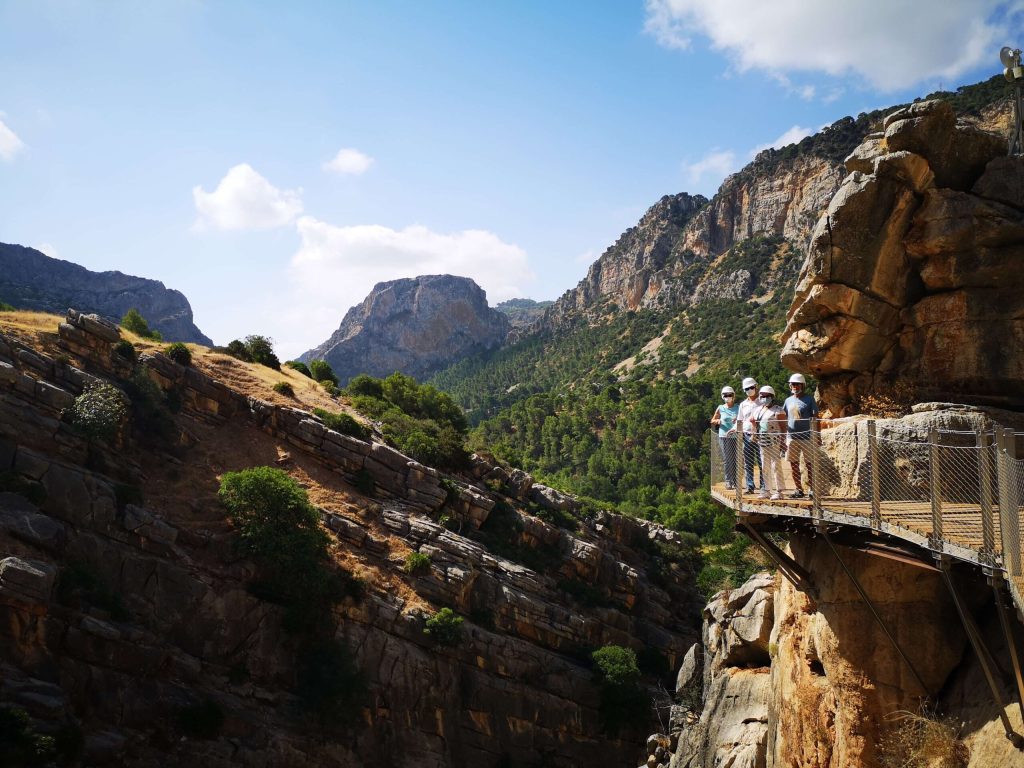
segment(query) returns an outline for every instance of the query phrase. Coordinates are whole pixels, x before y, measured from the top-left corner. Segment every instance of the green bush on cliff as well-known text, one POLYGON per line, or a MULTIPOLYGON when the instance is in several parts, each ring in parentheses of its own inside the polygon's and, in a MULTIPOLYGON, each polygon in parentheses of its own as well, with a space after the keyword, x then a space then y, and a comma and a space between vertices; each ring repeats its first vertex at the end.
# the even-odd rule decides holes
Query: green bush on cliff
POLYGON ((165 354, 176 363, 187 367, 191 365, 192 358, 192 354, 188 347, 183 342, 174 342, 165 349, 165 354))
POLYGON ((130 308, 127 313, 123 316, 120 322, 121 327, 141 337, 158 341, 162 339, 161 334, 157 331, 150 328, 148 323, 141 314, 137 308, 130 308))
POLYGON ((310 370, 306 365, 306 364, 300 361, 295 361, 293 360, 285 362, 286 366, 298 372, 307 377, 312 378, 312 374, 310 370))
POLYGON ((333 371, 332 367, 324 360, 317 359, 310 362, 309 369, 313 379, 319 382, 329 382, 337 387, 339 382, 338 378, 333 371))
POLYGON ((465 447, 467 421, 462 411, 450 396, 429 385, 420 385, 411 377, 397 372, 382 380, 361 374, 353 378, 346 390, 355 409, 369 417, 380 421, 385 441, 424 464, 450 469, 465 468, 469 455, 465 447))
POLYGON ((320 408, 314 408, 313 413, 324 422, 325 426, 334 431, 363 440, 368 440, 371 434, 369 429, 357 421, 347 413, 333 413, 320 408))
POLYGON ((251 362, 267 366, 275 370, 280 370, 280 361, 274 352, 272 338, 260 335, 248 335, 243 342, 237 339, 230 342, 224 350, 230 355, 246 362, 251 362))
POLYGON ((17 311, 15 307, 3 301, 0 301, 0 312, 10 312, 17 311))
POLYGON ((128 341, 123 339, 114 344, 113 350, 114 354, 126 361, 133 364, 137 361, 138 354, 134 345, 128 341))
POLYGON ((305 490, 283 470, 263 466, 227 473, 222 477, 219 495, 239 533, 242 548, 253 557, 260 569, 260 579, 249 588, 260 597, 284 605, 288 609, 285 619, 286 628, 290 631, 309 634, 329 618, 329 605, 347 596, 360 599, 363 585, 356 579, 331 564, 327 547, 329 538, 319 525, 319 513, 309 501, 305 490))
POLYGON ((450 608, 445 607, 426 620, 423 632, 440 645, 451 647, 458 645, 462 637, 462 630, 463 618, 454 613, 450 608))
POLYGON ((128 414, 129 403, 123 392, 109 383, 102 382, 87 385, 85 389, 63 413, 64 419, 87 437, 91 439, 111 440, 116 437, 128 414))
POLYGON ((424 553, 418 552, 412 552, 407 555, 403 569, 407 574, 414 575, 430 571, 431 560, 430 556, 424 553))
POLYGON ((636 654, 632 649, 614 645, 607 645, 593 652, 591 656, 594 663, 600 692, 599 710, 602 728, 607 733, 616 735, 621 729, 637 729, 648 721, 649 706, 640 683, 640 671, 636 654))

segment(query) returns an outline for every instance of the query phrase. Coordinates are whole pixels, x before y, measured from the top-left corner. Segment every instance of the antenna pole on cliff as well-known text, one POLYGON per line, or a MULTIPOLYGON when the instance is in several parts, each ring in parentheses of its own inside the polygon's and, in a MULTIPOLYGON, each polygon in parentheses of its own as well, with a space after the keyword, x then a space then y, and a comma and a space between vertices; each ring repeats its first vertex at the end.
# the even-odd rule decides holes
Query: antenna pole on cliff
POLYGON ((1004 67, 1004 76, 1006 80, 1014 85, 1014 107, 1009 144, 1009 156, 1024 155, 1024 109, 1022 109, 1022 98, 1021 87, 1024 82, 1024 68, 1021 64, 1021 49, 1013 49, 1005 45, 1000 52, 1000 61, 1004 67))

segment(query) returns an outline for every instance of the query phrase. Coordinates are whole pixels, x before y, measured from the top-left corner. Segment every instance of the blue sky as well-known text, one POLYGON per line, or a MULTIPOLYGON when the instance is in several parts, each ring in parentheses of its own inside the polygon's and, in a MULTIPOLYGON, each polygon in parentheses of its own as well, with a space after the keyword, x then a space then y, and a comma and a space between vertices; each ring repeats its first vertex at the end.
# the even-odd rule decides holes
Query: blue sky
POLYGON ((494 303, 513 296, 552 299, 576 284, 593 260, 663 194, 687 191, 711 196, 726 173, 746 163, 754 149, 803 135, 841 117, 985 78, 999 71, 999 46, 1024 43, 1024 3, 989 1, 733 2, 702 0, 618 0, 614 2, 199 2, 0 0, 0 240, 32 246, 95 270, 114 269, 163 281, 190 298, 198 325, 219 344, 253 332, 271 335, 286 358, 322 342, 376 281, 443 271, 474 277, 494 303))

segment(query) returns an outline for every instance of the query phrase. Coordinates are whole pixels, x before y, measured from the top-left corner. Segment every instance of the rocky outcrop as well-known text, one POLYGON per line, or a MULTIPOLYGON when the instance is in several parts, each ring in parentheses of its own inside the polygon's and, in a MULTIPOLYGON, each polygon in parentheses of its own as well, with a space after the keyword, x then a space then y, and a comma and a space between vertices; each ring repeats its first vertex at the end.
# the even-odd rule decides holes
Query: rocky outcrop
MULTIPOLYGON (((812 576, 800 589, 785 579, 756 574, 741 588, 715 595, 704 611, 703 674, 701 678, 698 647, 690 650, 681 666, 669 734, 648 738, 649 766, 679 768, 791 768, 874 768, 892 765, 916 765, 915 759, 929 758, 928 764, 962 768, 1022 764, 1020 749, 1004 734, 998 708, 965 634, 940 571, 836 544, 836 551, 864 589, 883 622, 909 659, 910 665, 895 650, 829 546, 820 536, 791 536, 788 551, 812 576)), ((1006 645, 992 601, 992 591, 981 578, 953 571, 952 578, 996 663, 997 682, 1010 726, 1023 733, 1006 645)))
POLYGON ((775 578, 769 574, 757 574, 738 589, 717 593, 704 609, 703 664, 702 677, 688 654, 681 669, 676 692, 682 704, 674 710, 672 728, 676 747, 669 764, 672 768, 714 768, 721 765, 736 768, 764 768, 768 736, 768 719, 770 695, 770 671, 769 640, 774 622, 775 578))
POLYGON ((683 193, 664 197, 647 211, 636 227, 628 229, 589 269, 587 277, 555 302, 537 328, 554 330, 581 318, 593 322, 611 312, 644 309, 682 308, 712 300, 731 299, 746 300, 756 295, 771 294, 783 273, 787 289, 796 270, 786 266, 802 253, 815 222, 842 180, 842 167, 828 158, 810 154, 785 163, 776 163, 762 173, 757 160, 742 172, 727 178, 712 200, 683 193), (755 237, 772 238, 777 251, 770 268, 753 271, 749 250, 739 249, 729 258, 729 252, 755 237), (796 257, 786 243, 796 244, 796 257))
POLYGON ((597 690, 584 656, 608 642, 653 650, 677 665, 695 636, 685 617, 695 608, 683 571, 662 561, 655 578, 649 553, 678 542, 678 535, 657 525, 603 513, 565 530, 525 513, 526 502, 563 511, 575 501, 534 484, 529 476, 476 457, 466 476, 444 476, 384 445, 337 434, 309 414, 242 396, 195 367, 183 368, 159 353, 141 359, 152 379, 182 403, 174 430, 157 450, 129 434, 117 445, 85 440, 63 421, 60 413, 88 384, 125 375, 112 349, 118 334, 98 318, 71 312, 59 331, 64 353, 58 358, 0 334, 0 481, 18 493, 0 493, 0 702, 26 710, 39 732, 78 732, 88 765, 333 766, 449 766, 547 762, 553 766, 632 763, 636 740, 600 734, 597 690), (363 599, 347 598, 334 607, 337 636, 351 651, 369 686, 355 727, 344 734, 312 726, 300 706, 296 678, 296 641, 283 630, 281 608, 250 593, 254 565, 240 558, 216 500, 217 474, 285 456, 303 482, 323 490, 321 514, 335 553, 368 579, 363 599), (434 645, 423 631, 425 617, 442 605, 466 617, 463 643, 451 648, 434 645), (201 738, 182 733, 181 718, 201 705, 224 715, 218 732, 201 738), (428 556, 429 568, 412 576, 401 571, 409 550, 428 556), (585 585, 591 602, 577 602, 566 585, 585 585), (356 493, 350 484, 373 481, 372 499, 356 493), (508 552, 532 554, 542 566, 525 566, 508 552))
POLYGON ((511 326, 506 315, 488 307, 485 292, 469 278, 446 275, 431 275, 379 283, 362 303, 347 312, 339 328, 327 341, 302 355, 300 360, 324 359, 330 364, 343 385, 360 372, 382 378, 398 371, 421 380, 464 356, 499 345, 505 340, 511 326))
POLYGON ((769 173, 757 173, 757 158, 749 169, 726 179, 708 206, 698 213, 683 235, 682 248, 702 256, 720 254, 742 240, 760 234, 779 235, 800 245, 804 244, 815 223, 842 180, 842 169, 824 157, 809 155, 799 157, 788 163, 780 164, 769 173))
POLYGON ((130 308, 137 308, 152 328, 160 332, 166 341, 180 341, 212 345, 212 341, 194 325, 191 305, 180 291, 165 288, 159 281, 126 275, 116 271, 94 272, 67 261, 51 258, 32 248, 0 243, 0 299, 19 308, 62 314, 71 306, 85 313, 95 313, 117 323, 130 308))
POLYGON ((1006 140, 958 123, 950 105, 939 101, 919 102, 886 117, 883 133, 870 136, 847 160, 848 175, 815 228, 789 315, 782 361, 788 368, 817 376, 821 401, 835 416, 854 411, 866 394, 903 389, 920 399, 951 400, 1017 409, 1024 407, 1024 275, 1008 266, 1024 257, 1024 159, 1006 157, 1006 140))
POLYGON ((681 260, 689 262, 681 246, 681 238, 685 227, 708 202, 703 196, 683 193, 664 197, 647 211, 636 226, 629 229, 591 265, 586 276, 575 289, 566 292, 546 313, 542 325, 547 328, 556 328, 577 316, 596 317, 610 308, 625 311, 650 306, 658 302, 666 279, 681 260))

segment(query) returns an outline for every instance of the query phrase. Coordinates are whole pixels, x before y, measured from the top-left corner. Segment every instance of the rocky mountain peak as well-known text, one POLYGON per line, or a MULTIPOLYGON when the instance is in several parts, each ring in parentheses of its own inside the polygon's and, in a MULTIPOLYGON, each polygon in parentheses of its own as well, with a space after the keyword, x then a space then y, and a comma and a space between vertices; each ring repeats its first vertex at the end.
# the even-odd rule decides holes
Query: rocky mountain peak
POLYGON ((160 332, 165 340, 191 342, 212 346, 212 341, 195 326, 189 300, 179 291, 166 288, 162 282, 124 274, 118 271, 94 272, 74 263, 49 257, 35 249, 18 245, 0 243, 0 299, 19 308, 62 314, 70 307, 75 307, 86 313, 95 313, 115 322, 119 321, 130 308, 137 308, 153 329, 160 332))
POLYGON ((418 379, 425 378, 463 356, 501 344, 508 335, 511 325, 507 316, 487 306, 486 293, 470 278, 447 275, 427 275, 378 283, 363 302, 348 311, 338 329, 327 341, 301 355, 300 360, 326 359, 344 384, 360 372, 380 377, 399 371, 418 379))

